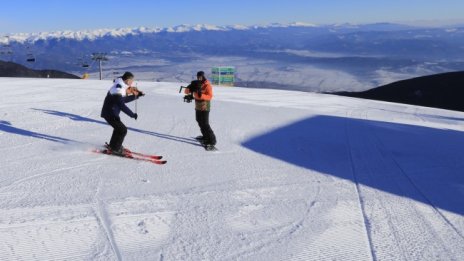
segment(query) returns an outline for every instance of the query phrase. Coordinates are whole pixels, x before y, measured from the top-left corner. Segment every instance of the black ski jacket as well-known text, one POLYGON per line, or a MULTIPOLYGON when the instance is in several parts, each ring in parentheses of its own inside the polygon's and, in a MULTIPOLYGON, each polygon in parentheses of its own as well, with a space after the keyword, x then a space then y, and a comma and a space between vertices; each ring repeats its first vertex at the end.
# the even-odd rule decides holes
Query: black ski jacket
POLYGON ((118 94, 113 94, 113 95, 108 92, 105 98, 101 113, 101 117, 106 118, 118 118, 119 120, 119 115, 121 110, 129 116, 129 117, 134 118, 135 114, 124 104, 130 102, 136 99, 136 95, 127 96, 123 97, 122 95, 118 94))

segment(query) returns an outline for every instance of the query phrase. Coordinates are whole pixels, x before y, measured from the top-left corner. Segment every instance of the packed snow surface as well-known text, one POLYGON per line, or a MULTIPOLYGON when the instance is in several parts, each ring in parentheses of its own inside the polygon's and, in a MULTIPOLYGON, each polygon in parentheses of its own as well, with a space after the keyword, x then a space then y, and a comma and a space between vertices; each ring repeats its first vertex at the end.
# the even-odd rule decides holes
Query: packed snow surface
POLYGON ((184 102, 178 91, 181 83, 138 82, 138 87, 146 92, 146 96, 127 105, 139 114, 137 122, 122 114, 122 120, 129 128, 124 145, 136 151, 163 155, 169 163, 161 165, 93 153, 93 149, 109 141, 112 129, 99 115, 103 101, 112 81, 0 78, 0 260, 464 260, 464 113, 320 94, 264 89, 215 87, 210 122, 218 140, 218 152, 207 152, 192 138, 200 134, 195 119, 193 104, 184 102))

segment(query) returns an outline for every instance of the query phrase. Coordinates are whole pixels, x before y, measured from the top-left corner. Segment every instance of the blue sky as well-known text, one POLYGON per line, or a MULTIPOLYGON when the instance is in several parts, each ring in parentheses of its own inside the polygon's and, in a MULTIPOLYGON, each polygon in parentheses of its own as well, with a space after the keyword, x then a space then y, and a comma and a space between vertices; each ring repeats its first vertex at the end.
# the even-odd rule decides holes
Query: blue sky
POLYGON ((0 34, 26 32, 34 32, 107 28, 132 27, 146 26, 151 27, 164 27, 182 24, 194 24, 203 23, 221 25, 241 24, 245 25, 264 24, 275 22, 283 23, 299 21, 320 24, 343 23, 404 22, 421 20, 448 21, 452 23, 456 21, 464 22, 464 0, 458 0, 230 0, 226 1, 216 0, 66 0, 12 0, 2 3, 2 14, 0 18, 0 34))

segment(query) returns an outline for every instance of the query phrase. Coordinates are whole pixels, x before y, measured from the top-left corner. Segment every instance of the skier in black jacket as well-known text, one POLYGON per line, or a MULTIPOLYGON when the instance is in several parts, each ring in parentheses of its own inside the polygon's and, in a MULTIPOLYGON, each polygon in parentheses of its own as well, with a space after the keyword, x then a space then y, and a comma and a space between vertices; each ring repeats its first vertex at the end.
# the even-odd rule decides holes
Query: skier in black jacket
POLYGON ((139 98, 139 97, 144 96, 144 93, 131 86, 134 80, 134 75, 129 72, 125 72, 123 76, 115 80, 113 85, 108 92, 105 98, 101 113, 101 115, 114 129, 110 141, 109 148, 113 154, 119 155, 123 155, 123 148, 122 144, 127 133, 127 128, 121 121, 119 115, 121 110, 128 115, 128 116, 137 120, 138 116, 137 113, 133 113, 125 104, 139 98))

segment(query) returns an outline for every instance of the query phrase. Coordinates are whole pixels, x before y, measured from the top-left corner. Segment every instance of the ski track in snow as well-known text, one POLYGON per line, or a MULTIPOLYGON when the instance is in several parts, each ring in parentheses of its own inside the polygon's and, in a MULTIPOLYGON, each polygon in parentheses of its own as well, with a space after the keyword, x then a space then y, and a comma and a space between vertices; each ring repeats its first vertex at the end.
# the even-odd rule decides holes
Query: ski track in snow
MULTIPOLYGON (((391 187, 403 192, 399 194, 410 193, 417 193, 429 203, 427 206, 417 204, 406 198, 399 198, 385 202, 386 197, 380 197, 376 191, 373 197, 363 191, 369 189, 364 186, 358 186, 360 193, 360 197, 368 206, 374 198, 381 201, 381 209, 386 209, 388 213, 384 216, 388 217, 388 225, 380 229, 390 228, 393 237, 391 243, 398 248, 392 248, 382 249, 379 242, 370 243, 373 249, 374 260, 381 260, 389 259, 400 260, 427 260, 434 259, 436 254, 442 248, 447 250, 443 253, 444 259, 453 260, 453 255, 448 255, 448 253, 453 253, 454 249, 461 249, 464 242, 461 233, 451 224, 422 192, 418 188, 414 183, 407 175, 392 155, 385 155, 386 150, 381 141, 381 138, 370 129, 363 129, 359 128, 353 128, 351 136, 359 140, 356 144, 362 145, 364 149, 359 149, 358 153, 370 155, 370 162, 364 166, 359 166, 363 157, 360 156, 359 160, 354 161, 358 173, 364 171, 368 174, 367 179, 379 174, 375 172, 386 173, 390 172, 398 174, 392 179, 400 181, 400 183, 388 181, 391 187), (440 240, 441 235, 435 231, 445 231, 454 238, 452 246, 448 246, 445 242, 440 240), (378 155, 376 159, 384 163, 376 164, 372 164, 374 161, 372 155, 378 155), (385 169, 371 169, 375 166, 383 166, 385 169), (413 231, 421 231, 420 239, 413 231), (386 160, 395 163, 385 165, 386 160), (436 242, 432 246, 424 242, 436 242), (436 243, 441 244, 439 249, 435 245, 436 243), (432 217, 429 212, 435 213, 432 217), (392 249, 398 249, 393 252, 392 249), (394 218, 398 216, 402 218, 394 218), (419 241, 423 241, 422 245, 419 241)), ((382 233, 379 239, 374 233, 380 228, 375 227, 367 229, 375 241, 382 241, 388 244, 386 235, 390 233, 382 233)), ((366 215, 366 224, 381 224, 377 216, 372 216, 366 215)), ((365 112, 361 112, 360 118, 367 117, 365 112)))
POLYGON ((99 116, 99 110, 111 81, 49 80, 0 78, 0 86, 17 86, 18 93, 5 92, 0 103, 5 112, 0 121, 0 150, 3 154, 0 173, 0 260, 460 260, 464 255, 464 211, 458 203, 464 187, 457 174, 463 166, 459 153, 460 133, 464 131, 464 113, 327 95, 271 90, 216 87, 210 121, 218 139, 219 152, 207 153, 192 138, 199 134, 192 104, 183 103, 178 83, 138 83, 147 95, 138 102, 139 119, 135 121, 123 116, 122 121, 130 128, 124 144, 136 151, 162 154, 169 163, 162 166, 91 153, 90 149, 104 143, 111 136, 111 129, 99 116), (442 191, 433 189, 438 180, 442 191))
MULTIPOLYGON (((450 220, 447 219, 445 215, 443 215, 442 211, 435 206, 434 204, 426 195, 414 182, 403 169, 401 166, 395 159, 392 155, 384 155, 384 157, 392 160, 405 178, 407 179, 415 191, 416 190, 420 195, 420 196, 424 198, 430 207, 432 207, 435 213, 442 218, 444 222, 448 224, 456 233, 461 238, 461 242, 463 238, 464 239, 463 235, 450 220)), ((377 138, 377 143, 378 145, 381 149, 381 151, 387 151, 384 146, 383 144, 377 135, 375 135, 376 140, 377 138)))
POLYGON ((68 167, 59 168, 48 171, 30 176, 26 178, 20 179, 14 181, 10 184, 3 186, 0 187, 0 192, 13 186, 36 179, 43 178, 47 176, 56 174, 57 173, 61 173, 72 169, 81 168, 91 165, 92 165, 96 164, 91 162, 94 161, 101 161, 101 159, 97 159, 99 160, 93 160, 89 162, 68 167))
MULTIPOLYGON (((351 136, 349 132, 350 124, 348 121, 346 121, 345 130, 349 155, 350 159, 351 171, 353 176, 355 188, 359 204, 360 211, 363 221, 365 231, 366 235, 366 240, 368 243, 369 249, 370 255, 371 253, 370 259, 374 259, 373 246, 370 228, 368 224, 368 218, 366 214, 365 206, 363 197, 361 195, 361 190, 357 172, 355 168, 355 162, 353 158, 353 153, 352 149, 351 136)), ((348 115, 347 111, 347 118, 352 118, 353 115, 348 115)), ((353 110, 351 113, 354 114, 353 110)))

